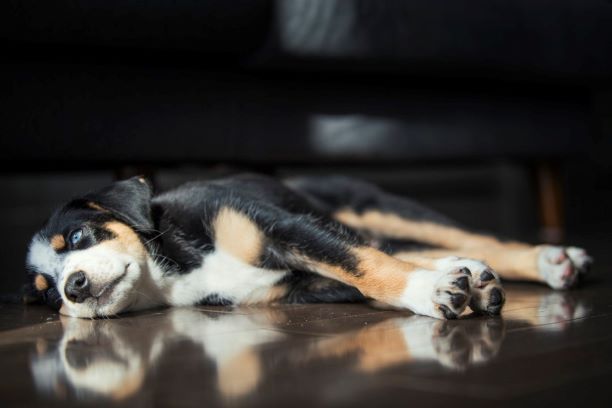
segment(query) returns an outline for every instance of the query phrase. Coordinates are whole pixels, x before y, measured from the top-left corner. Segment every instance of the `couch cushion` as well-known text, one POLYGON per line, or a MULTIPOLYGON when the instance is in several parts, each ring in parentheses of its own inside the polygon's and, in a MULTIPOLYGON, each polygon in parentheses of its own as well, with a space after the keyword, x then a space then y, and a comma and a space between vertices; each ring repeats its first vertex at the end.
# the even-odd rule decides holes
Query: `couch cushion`
POLYGON ((489 76, 610 76, 612 72, 612 2, 605 0, 429 0, 425 1, 373 0, 277 0, 275 30, 262 57, 263 65, 292 66, 296 68, 330 68, 330 61, 335 61, 338 69, 391 71, 413 73, 489 76))

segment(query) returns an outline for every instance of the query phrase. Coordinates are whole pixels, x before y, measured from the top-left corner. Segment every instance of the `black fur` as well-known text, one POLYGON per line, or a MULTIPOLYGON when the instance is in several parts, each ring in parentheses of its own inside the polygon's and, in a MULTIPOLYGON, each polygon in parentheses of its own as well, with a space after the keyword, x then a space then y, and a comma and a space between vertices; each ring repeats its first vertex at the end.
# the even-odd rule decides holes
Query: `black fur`
POLYGON ((55 310, 59 310, 62 304, 61 296, 57 289, 55 279, 48 274, 32 271, 28 271, 28 277, 26 285, 22 288, 22 294, 21 298, 24 303, 32 303, 45 304, 55 310), (41 274, 45 279, 49 285, 47 289, 43 291, 36 290, 33 284, 36 274, 41 274))
POLYGON ((214 250, 211 226, 220 209, 229 208, 246 215, 263 231, 266 241, 265 250, 257 266, 276 269, 297 267, 302 264, 295 261, 291 255, 297 252, 315 260, 341 266, 352 273, 358 275, 356 260, 349 252, 350 247, 365 244, 359 236, 337 222, 330 219, 316 207, 310 205, 304 198, 274 179, 262 176, 246 175, 217 181, 190 183, 154 198, 152 202, 153 223, 160 235, 152 241, 161 255, 174 261, 168 268, 168 273, 185 273, 200 264, 203 252, 214 250))
POLYGON ((457 225, 454 221, 439 213, 412 200, 387 193, 374 185, 360 180, 342 176, 335 176, 331 177, 318 177, 296 178, 284 182, 293 189, 301 193, 313 205, 328 214, 343 208, 349 208, 357 213, 362 213, 367 210, 373 209, 383 212, 389 212, 414 221, 428 221, 445 225, 457 225))
POLYGON ((151 207, 152 189, 148 182, 142 178, 133 178, 117 182, 108 187, 96 192, 88 194, 82 198, 84 202, 92 202, 111 212, 113 217, 125 223, 138 231, 145 232, 153 227, 151 215, 151 207))
POLYGON ((326 303, 343 302, 347 303, 362 302, 366 299, 356 288, 344 284, 312 273, 301 271, 293 271, 284 278, 279 284, 286 284, 289 288, 288 292, 285 299, 288 303, 326 303))
POLYGON ((234 303, 230 300, 222 297, 217 294, 212 294, 207 296, 198 302, 198 305, 217 306, 230 306, 234 303))

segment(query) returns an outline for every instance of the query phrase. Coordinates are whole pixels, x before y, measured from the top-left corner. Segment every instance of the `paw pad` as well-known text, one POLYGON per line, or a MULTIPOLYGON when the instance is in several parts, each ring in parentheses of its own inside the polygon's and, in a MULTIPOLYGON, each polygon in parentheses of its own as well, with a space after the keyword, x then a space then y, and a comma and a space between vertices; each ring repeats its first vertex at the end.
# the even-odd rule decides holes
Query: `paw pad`
POLYGON ((486 282, 494 279, 495 277, 491 271, 490 270, 486 270, 480 275, 480 279, 482 282, 486 282))
POLYGON ((452 282, 454 283, 454 285, 463 290, 467 290, 469 287, 469 280, 466 276, 458 278, 456 281, 452 282))
POLYGON ((450 310, 447 306, 442 304, 438 306, 439 310, 443 313, 444 317, 449 320, 455 319, 459 316, 458 315, 450 310))
POLYGON ((465 294, 457 293, 453 294, 450 294, 451 302, 454 308, 458 309, 465 304, 468 298, 465 294))
POLYGON ((472 276, 471 270, 466 267, 461 267, 458 272, 469 276, 472 276))

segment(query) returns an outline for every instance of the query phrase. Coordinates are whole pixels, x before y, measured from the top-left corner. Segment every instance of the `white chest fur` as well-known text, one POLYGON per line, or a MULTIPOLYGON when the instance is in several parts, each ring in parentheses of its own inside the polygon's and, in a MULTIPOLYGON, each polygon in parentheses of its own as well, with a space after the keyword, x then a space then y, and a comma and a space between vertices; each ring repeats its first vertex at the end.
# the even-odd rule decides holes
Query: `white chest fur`
POLYGON ((168 303, 175 306, 184 306, 196 304, 207 296, 215 294, 222 298, 228 299, 235 303, 256 303, 263 300, 272 286, 284 277, 287 271, 264 269, 251 266, 223 251, 218 249, 204 257, 202 265, 186 274, 169 278, 163 278, 169 280, 163 291, 168 303))

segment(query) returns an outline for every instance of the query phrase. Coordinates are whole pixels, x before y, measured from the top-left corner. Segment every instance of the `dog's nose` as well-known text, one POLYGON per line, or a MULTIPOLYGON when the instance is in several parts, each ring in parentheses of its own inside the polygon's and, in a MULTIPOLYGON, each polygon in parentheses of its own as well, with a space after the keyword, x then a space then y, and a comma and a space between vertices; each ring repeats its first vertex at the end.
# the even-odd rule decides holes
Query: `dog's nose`
POLYGON ((66 282, 64 291, 67 298, 71 301, 77 303, 81 303, 90 296, 91 298, 90 286, 89 282, 85 273, 81 271, 78 271, 73 273, 68 277, 66 282))

